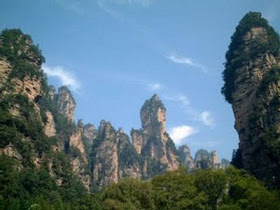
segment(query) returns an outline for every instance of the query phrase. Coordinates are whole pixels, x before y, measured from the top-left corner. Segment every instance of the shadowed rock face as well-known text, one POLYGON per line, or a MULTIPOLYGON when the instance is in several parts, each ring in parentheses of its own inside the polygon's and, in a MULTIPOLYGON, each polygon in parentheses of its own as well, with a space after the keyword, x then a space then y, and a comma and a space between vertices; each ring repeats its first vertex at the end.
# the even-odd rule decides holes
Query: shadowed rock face
POLYGON ((187 145, 183 145, 179 147, 178 152, 179 150, 180 162, 181 160, 180 164, 183 166, 188 168, 189 169, 194 169, 194 161, 191 155, 189 147, 187 145))
POLYGON ((76 105, 75 101, 70 91, 66 86, 63 86, 59 88, 58 93, 56 97, 56 101, 58 108, 59 113, 60 113, 65 116, 68 121, 73 123, 74 121, 74 116, 76 105))
POLYGON ((258 178, 269 183, 280 187, 280 155, 279 151, 280 145, 279 135, 280 127, 280 105, 279 101, 280 91, 280 86, 279 37, 275 31, 268 25, 265 19, 263 19, 259 13, 248 13, 241 21, 232 39, 232 43, 229 50, 227 58, 226 68, 224 74, 231 72, 232 76, 224 79, 226 88, 232 83, 231 90, 227 92, 227 100, 231 103, 235 118, 235 128, 238 132, 240 141, 239 148, 241 155, 239 162, 242 162, 244 168, 248 170, 258 178), (246 25, 246 30, 241 30, 244 25, 246 25))
POLYGON ((83 134, 86 138, 86 140, 89 146, 92 146, 93 144, 94 138, 95 140, 98 134, 98 131, 93 124, 87 123, 89 124, 86 124, 83 128, 83 134))
POLYGON ((216 152, 217 151, 211 151, 209 154, 207 150, 201 149, 196 152, 194 163, 195 161, 195 168, 200 169, 205 169, 210 168, 217 169, 222 168, 221 164, 220 164, 218 156, 216 152))

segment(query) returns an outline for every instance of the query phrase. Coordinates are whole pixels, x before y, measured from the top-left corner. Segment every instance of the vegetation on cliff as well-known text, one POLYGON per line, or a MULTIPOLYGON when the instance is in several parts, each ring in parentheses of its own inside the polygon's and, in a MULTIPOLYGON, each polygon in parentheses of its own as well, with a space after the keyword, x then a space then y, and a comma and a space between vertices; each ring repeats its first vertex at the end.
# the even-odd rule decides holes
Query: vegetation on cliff
POLYGON ((226 54, 226 59, 225 68, 223 72, 223 79, 225 83, 222 89, 222 92, 226 99, 230 104, 232 101, 232 97, 231 95, 235 88, 234 86, 235 76, 235 71, 260 54, 267 52, 271 53, 276 56, 278 56, 280 52, 280 41, 279 36, 275 30, 268 24, 267 20, 262 17, 261 13, 255 12, 250 12, 245 15, 236 28, 236 30, 232 36, 230 45, 228 50, 226 54), (246 44, 245 46, 244 37, 248 31, 255 27, 261 27, 266 29, 267 35, 267 42, 260 39, 253 40, 255 41, 250 44, 251 46, 249 51, 245 50, 246 44))

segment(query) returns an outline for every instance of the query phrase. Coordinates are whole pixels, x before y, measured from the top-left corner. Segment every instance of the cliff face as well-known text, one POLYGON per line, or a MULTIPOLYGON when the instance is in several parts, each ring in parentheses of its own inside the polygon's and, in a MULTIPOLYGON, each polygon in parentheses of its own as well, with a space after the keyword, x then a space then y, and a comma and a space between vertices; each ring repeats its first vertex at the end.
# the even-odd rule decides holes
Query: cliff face
POLYGON ((165 125, 166 123, 166 110, 163 104, 159 99, 157 95, 154 95, 151 99, 147 100, 142 107, 140 113, 142 125, 142 129, 138 130, 131 130, 132 142, 134 147, 138 154, 144 157, 143 176, 144 178, 148 178, 152 176, 156 173, 160 173, 166 170, 176 170, 179 165, 177 151, 174 144, 172 140, 167 133, 165 125))
POLYGON ((223 90, 227 100, 231 103, 235 118, 235 127, 240 137, 239 149, 241 156, 239 162, 242 162, 243 167, 259 178, 271 184, 276 184, 279 188, 280 184, 280 158, 279 154, 280 142, 279 138, 280 124, 280 105, 279 101, 280 89, 280 82, 279 78, 280 72, 279 45, 279 37, 275 31, 270 27, 265 19, 263 19, 259 13, 248 13, 240 22, 235 33, 232 37, 232 42, 227 53, 227 62, 225 66, 224 76, 225 84, 223 90))
POLYGON ((141 178, 141 173, 140 164, 136 153, 134 149, 129 141, 129 138, 122 130, 116 131, 110 123, 103 120, 100 124, 97 136, 93 143, 92 160, 92 174, 93 190, 100 190, 110 185, 110 184, 117 183, 121 178, 128 177, 141 178))
POLYGON ((187 145, 183 145, 179 147, 178 152, 179 150, 180 160, 181 162, 180 163, 181 165, 188 168, 189 170, 194 169, 194 161, 191 155, 189 147, 187 145))
POLYGON ((70 91, 66 86, 63 86, 59 88, 58 93, 56 97, 56 102, 58 107, 59 113, 60 113, 65 116, 68 121, 72 123, 74 122, 74 116, 76 105, 75 101, 70 91))
POLYGON ((98 134, 98 131, 97 130, 93 124, 87 123, 89 124, 86 124, 83 128, 83 134, 86 138, 86 140, 85 140, 89 146, 92 146, 94 141, 94 138, 95 140, 98 134))
MULTIPOLYGON (((218 156, 216 152, 217 151, 211 151, 209 154, 207 150, 201 149, 196 152, 194 163, 195 161, 195 168, 200 169, 205 169, 209 168, 216 169, 223 168, 223 166, 221 166, 218 156)), ((225 165, 224 165, 225 168, 229 166, 225 165)), ((224 160, 225 162, 225 159, 224 160)))
POLYGON ((84 186, 89 193, 90 189, 90 182, 89 157, 86 151, 86 149, 84 143, 82 139, 83 131, 82 125, 78 125, 76 129, 70 137, 69 141, 70 151, 70 155, 71 167, 73 171, 78 177, 82 182, 84 186))
POLYGON ((0 35, 0 79, 1 83, 0 88, 0 137, 2 142, 0 144, 0 154, 5 155, 17 161, 19 168, 23 173, 30 168, 36 168, 37 172, 47 169, 49 176, 53 177, 58 186, 66 186, 71 180, 70 175, 72 171, 77 179, 76 184, 80 180, 83 184, 85 188, 89 190, 90 181, 89 168, 89 162, 82 139, 82 128, 73 124, 74 118, 75 103, 69 90, 65 87, 60 88, 55 100, 55 91, 54 87, 48 87, 48 85, 40 65, 45 61, 40 50, 33 43, 30 36, 23 34, 20 30, 15 29, 11 30, 4 30, 0 35))

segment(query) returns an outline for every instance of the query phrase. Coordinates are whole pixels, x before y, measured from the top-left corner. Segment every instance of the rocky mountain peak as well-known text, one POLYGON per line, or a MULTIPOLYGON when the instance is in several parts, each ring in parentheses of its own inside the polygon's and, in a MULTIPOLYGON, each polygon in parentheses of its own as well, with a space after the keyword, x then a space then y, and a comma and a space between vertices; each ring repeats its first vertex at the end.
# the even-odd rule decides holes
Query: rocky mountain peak
POLYGON ((96 128, 93 124, 87 123, 89 124, 86 124, 83 128, 83 135, 87 138, 89 145, 92 145, 94 140, 97 136, 98 132, 96 128))
POLYGON ((280 120, 279 116, 280 114, 279 110, 280 106, 279 100, 280 90, 280 82, 279 78, 280 72, 280 41, 279 36, 275 31, 261 15, 260 13, 250 12, 241 20, 232 37, 226 57, 225 69, 223 73, 225 83, 222 91, 227 101, 231 103, 235 118, 235 128, 239 135, 240 142, 239 144, 240 160, 233 161, 242 163, 243 167, 259 178, 269 183, 273 183, 280 187, 279 153, 276 148, 279 148, 280 120))
POLYGON ((183 145, 178 148, 178 150, 179 154, 181 163, 181 165, 188 168, 189 169, 193 169, 194 167, 194 161, 191 155, 189 147, 187 145, 183 145))
POLYGON ((75 112, 76 104, 71 92, 68 88, 67 86, 63 86, 59 88, 56 101, 58 106, 58 111, 65 116, 68 121, 73 123, 74 121, 74 116, 75 112))
POLYGON ((157 95, 155 93, 151 99, 147 100, 146 101, 142 107, 141 110, 140 114, 142 126, 144 133, 151 134, 159 137, 163 135, 166 131, 165 125, 166 123, 166 109, 161 101, 157 95))

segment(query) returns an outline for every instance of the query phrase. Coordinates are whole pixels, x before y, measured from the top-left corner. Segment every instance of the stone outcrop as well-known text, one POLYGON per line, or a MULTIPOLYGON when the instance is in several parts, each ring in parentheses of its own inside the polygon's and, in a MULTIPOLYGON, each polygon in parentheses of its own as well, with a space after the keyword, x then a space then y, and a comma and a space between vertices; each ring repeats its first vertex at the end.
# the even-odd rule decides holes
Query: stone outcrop
POLYGON ((55 94, 56 91, 54 86, 50 85, 48 88, 48 94, 51 100, 54 100, 55 94))
POLYGON ((209 155, 210 156, 211 166, 212 168, 216 169, 220 168, 220 163, 219 158, 216 151, 211 151, 209 155))
POLYGON ((83 132, 83 128, 81 126, 77 126, 76 130, 75 131, 70 137, 69 142, 70 150, 70 154, 71 166, 73 171, 79 178, 82 182, 84 186, 87 190, 89 193, 90 189, 90 177, 89 162, 89 158, 87 152, 86 154, 86 149, 84 143, 82 139, 83 132))
POLYGON ((66 86, 63 86, 59 88, 58 93, 56 96, 56 101, 58 108, 59 113, 60 113, 65 116, 68 121, 72 123, 74 122, 74 116, 76 105, 75 101, 70 91, 66 86))
POLYGON ((280 157, 279 148, 280 142, 279 138, 280 130, 280 105, 279 101, 280 91, 280 82, 279 78, 280 72, 279 45, 280 47, 279 36, 268 24, 266 20, 262 18, 260 13, 249 13, 242 19, 233 36, 231 45, 227 54, 227 62, 225 67, 224 76, 225 84, 223 90, 227 100, 231 103, 235 118, 235 128, 238 132, 240 141, 239 146, 239 150, 241 154, 239 162, 242 162, 243 167, 259 178, 268 183, 280 187, 280 157), (244 25, 247 28, 243 29, 244 25))
POLYGON ((131 130, 132 142, 134 147, 137 153, 144 157, 145 161, 144 160, 143 177, 148 178, 154 175, 154 173, 161 172, 168 170, 175 170, 178 168, 179 164, 177 151, 174 144, 172 140, 169 136, 166 131, 166 109, 163 104, 160 100, 156 94, 153 97, 145 102, 141 109, 140 116, 141 117, 142 129, 138 130, 131 130))
POLYGON ((89 146, 92 146, 94 141, 96 138, 98 134, 98 130, 96 128, 93 124, 87 123, 89 124, 86 124, 83 128, 83 134, 86 138, 86 140, 89 146))
POLYGON ((226 159, 222 158, 220 166, 221 166, 221 168, 225 169, 229 167, 230 166, 230 162, 226 159))
POLYGON ((11 65, 9 61, 5 59, 0 59, 0 89, 4 87, 7 81, 8 77, 8 76, 12 70, 12 69, 11 65))
POLYGON ((180 158, 180 165, 184 166, 185 167, 190 170, 193 169, 194 169, 194 161, 191 155, 189 147, 187 145, 184 145, 180 146, 178 150, 180 158))
MULTIPOLYGON (((209 168, 216 169, 223 168, 220 162, 216 151, 211 151, 210 154, 207 150, 201 149, 197 151, 195 155, 195 161, 194 159, 195 164, 195 168, 200 169, 205 169, 209 168)), ((227 166, 226 164, 224 168, 226 168, 230 165, 228 164, 227 166)), ((226 161, 226 159, 223 160, 226 161)))
POLYGON ((46 114, 47 120, 47 121, 44 127, 44 131, 47 136, 50 137, 56 136, 56 131, 55 124, 52 113, 49 111, 48 111, 44 114, 46 114))
POLYGON ((94 190, 100 190, 109 185, 113 183, 117 183, 121 178, 128 177, 141 178, 141 172, 140 165, 137 154, 130 142, 128 136, 121 130, 116 131, 110 123, 102 120, 99 127, 97 137, 94 141, 92 154, 93 154, 92 172, 92 176, 93 186, 94 190))

